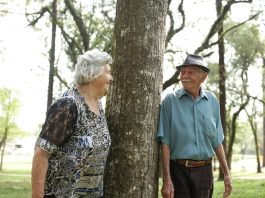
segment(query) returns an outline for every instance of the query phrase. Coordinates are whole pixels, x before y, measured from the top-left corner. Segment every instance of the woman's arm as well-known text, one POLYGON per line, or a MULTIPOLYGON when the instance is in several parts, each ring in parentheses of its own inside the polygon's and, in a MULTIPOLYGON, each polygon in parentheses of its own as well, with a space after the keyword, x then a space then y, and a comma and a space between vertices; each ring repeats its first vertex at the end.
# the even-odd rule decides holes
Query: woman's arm
POLYGON ((44 187, 47 169, 48 167, 48 159, 50 156, 50 154, 39 147, 36 146, 35 151, 33 158, 32 167, 32 175, 31 179, 32 187, 32 198, 43 198, 44 194, 44 187))

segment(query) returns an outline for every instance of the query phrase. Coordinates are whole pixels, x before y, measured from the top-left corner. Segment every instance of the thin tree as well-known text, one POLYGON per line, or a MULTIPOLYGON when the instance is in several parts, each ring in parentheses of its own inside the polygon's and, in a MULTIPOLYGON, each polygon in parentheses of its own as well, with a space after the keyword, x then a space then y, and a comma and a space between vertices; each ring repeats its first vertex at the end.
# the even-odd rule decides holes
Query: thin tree
MULTIPOLYGON (((259 29, 257 25, 250 25, 246 24, 246 25, 234 30, 229 33, 226 37, 227 44, 234 48, 234 52, 233 57, 234 57, 231 61, 232 66, 232 70, 230 73, 231 83, 228 87, 230 93, 230 105, 233 106, 234 111, 231 116, 232 118, 230 123, 229 134, 229 140, 227 148, 227 159, 229 167, 231 167, 232 154, 233 150, 233 145, 235 141, 237 121, 241 112, 246 108, 250 101, 251 96, 249 95, 247 90, 248 86, 249 79, 248 72, 249 68, 254 64, 259 54, 260 50, 260 42, 259 29), (236 77, 232 80, 232 74, 236 77), (239 79, 242 81, 237 81, 234 79, 239 79), (237 90, 240 88, 241 92, 237 90), (233 93, 230 92, 233 91, 233 93)), ((229 121, 229 119, 226 120, 229 121)))
MULTIPOLYGON (((226 155, 226 84, 225 86, 226 81, 226 77, 225 60, 225 51, 224 38, 222 37, 224 29, 223 21, 221 22, 220 22, 218 30, 218 38, 219 42, 218 43, 219 67, 219 94, 220 108, 221 120, 223 128, 224 136, 225 138, 223 142, 223 145, 225 153, 226 155)), ((219 17, 222 12, 222 0, 216 0, 216 4, 217 18, 219 18, 219 17)), ((224 179, 224 175, 222 171, 221 167, 219 167, 219 174, 218 178, 219 180, 223 180, 224 179)))
POLYGON ((2 88, 1 90, 0 88, 0 156, 0 170, 2 170, 4 154, 5 152, 6 143, 11 133, 17 128, 14 122, 14 121, 19 109, 19 102, 17 98, 11 90, 6 88, 2 88))
POLYGON ((49 70, 50 68, 49 73, 48 90, 47 104, 47 108, 50 106, 53 100, 53 91, 54 77, 55 69, 54 71, 55 65, 55 51, 56 41, 55 43, 56 37, 56 33, 57 9, 57 0, 53 0, 52 7, 52 31, 51 44, 51 48, 49 54, 49 61, 50 63, 49 70))
POLYGON ((261 173, 262 171, 261 172, 261 167, 259 151, 258 134, 257 123, 256 116, 257 118, 257 113, 256 100, 253 101, 253 102, 251 114, 250 114, 246 108, 244 109, 248 117, 248 120, 252 130, 254 138, 255 148, 257 164, 257 173, 261 173))
MULTIPOLYGON (((265 103, 263 103, 263 153, 262 151, 263 155, 263 162, 262 164, 264 168, 265 166, 265 103)), ((265 57, 262 57, 262 64, 263 62, 262 69, 262 85, 263 97, 263 101, 265 101, 265 57)))

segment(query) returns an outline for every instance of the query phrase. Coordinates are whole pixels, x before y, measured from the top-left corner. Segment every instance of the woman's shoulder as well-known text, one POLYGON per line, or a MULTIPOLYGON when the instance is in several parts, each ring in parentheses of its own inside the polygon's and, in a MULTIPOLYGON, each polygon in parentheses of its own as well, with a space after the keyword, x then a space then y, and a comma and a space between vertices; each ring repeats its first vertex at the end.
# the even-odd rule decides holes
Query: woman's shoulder
POLYGON ((75 99, 71 96, 64 96, 62 97, 61 97, 57 99, 50 105, 49 109, 55 110, 56 109, 66 110, 69 109, 69 110, 72 109, 76 109, 77 107, 75 99))

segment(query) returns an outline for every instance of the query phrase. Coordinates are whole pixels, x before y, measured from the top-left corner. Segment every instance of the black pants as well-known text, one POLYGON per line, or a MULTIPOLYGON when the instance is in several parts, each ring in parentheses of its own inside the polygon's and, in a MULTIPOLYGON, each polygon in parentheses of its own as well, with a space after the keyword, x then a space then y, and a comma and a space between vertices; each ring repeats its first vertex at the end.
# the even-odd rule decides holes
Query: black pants
MULTIPOLYGON (((44 198, 56 198, 56 196, 54 195, 44 195, 44 198)), ((100 197, 98 198, 104 198, 104 196, 100 197)))
POLYGON ((174 187, 174 197, 177 198, 210 198, 212 197, 213 189, 213 176, 212 165, 210 164, 205 166, 199 167, 186 167, 174 161, 170 161, 170 171, 171 177, 174 187))

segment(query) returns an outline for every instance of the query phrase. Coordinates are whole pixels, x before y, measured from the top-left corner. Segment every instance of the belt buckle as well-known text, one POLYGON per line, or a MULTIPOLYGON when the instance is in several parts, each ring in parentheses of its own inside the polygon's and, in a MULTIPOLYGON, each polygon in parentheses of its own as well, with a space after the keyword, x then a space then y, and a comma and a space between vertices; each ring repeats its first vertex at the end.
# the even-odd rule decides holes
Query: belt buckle
POLYGON ((189 160, 187 160, 186 159, 185 164, 186 167, 190 167, 189 164, 189 160))

